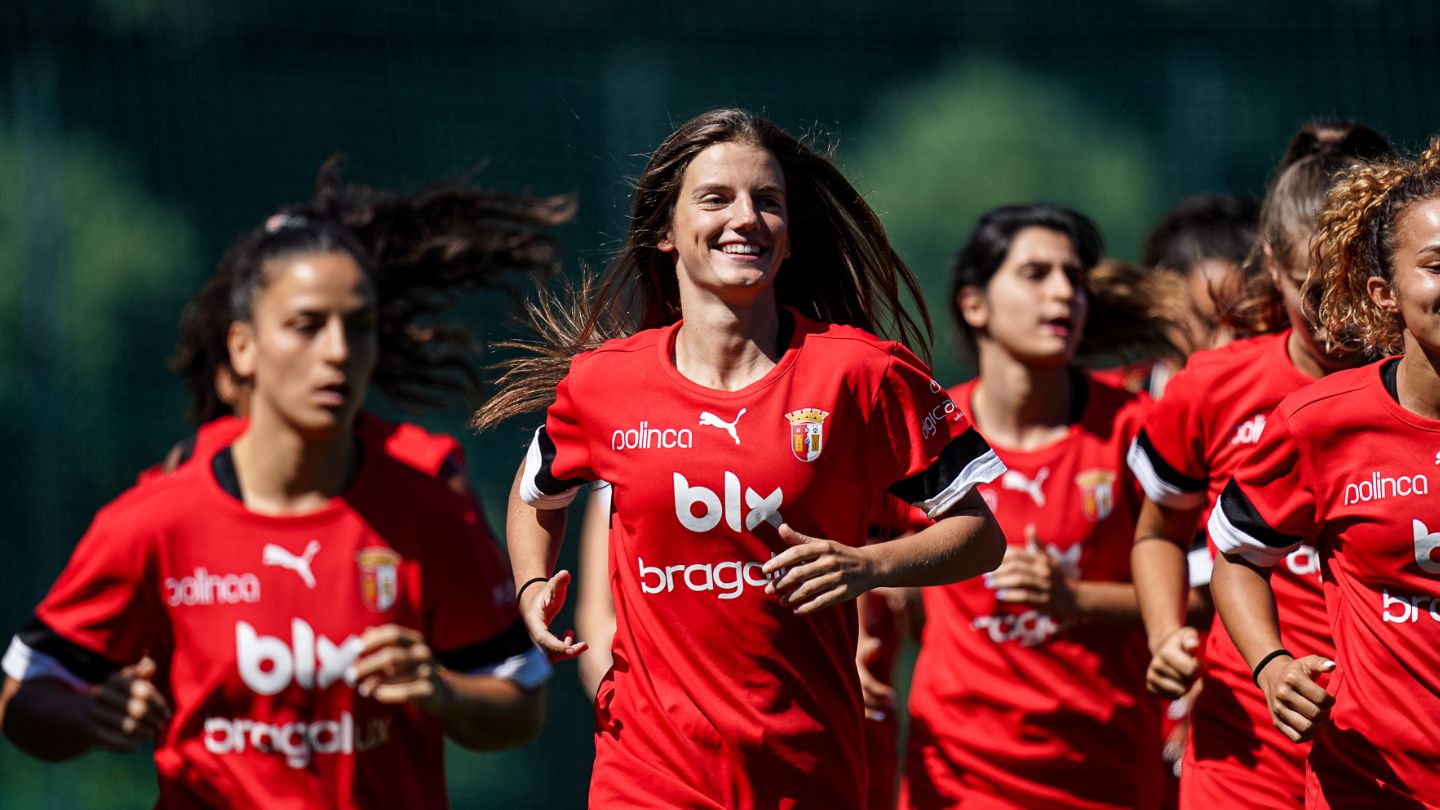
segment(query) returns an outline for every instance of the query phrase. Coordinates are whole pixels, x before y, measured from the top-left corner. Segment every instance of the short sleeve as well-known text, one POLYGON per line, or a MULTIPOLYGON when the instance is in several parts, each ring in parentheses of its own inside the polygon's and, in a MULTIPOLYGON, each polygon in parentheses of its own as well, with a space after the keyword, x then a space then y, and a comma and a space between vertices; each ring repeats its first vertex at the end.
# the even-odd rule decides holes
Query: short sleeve
POLYGON ((426 638, 441 663, 452 670, 472 674, 490 674, 514 660, 528 656, 535 649, 517 613, 512 576, 500 550, 478 509, 457 504, 465 499, 456 495, 457 509, 463 509, 461 519, 448 520, 431 535, 429 552, 424 561, 423 577, 427 619, 426 638))
POLYGON ((888 365, 873 406, 868 430, 872 440, 868 466, 877 486, 920 509, 932 520, 945 512, 977 485, 996 479, 1006 468, 923 362, 902 346, 893 343, 888 365))
POLYGON ((1240 465, 1222 492, 1208 524, 1209 535, 1221 553, 1239 555, 1258 565, 1271 566, 1284 559, 1289 552, 1318 533, 1314 490, 1306 475, 1298 446, 1283 413, 1277 412, 1266 421, 1266 429, 1253 453, 1240 465))
POLYGON ((1147 497, 1159 505, 1175 509, 1193 509, 1205 506, 1208 481, 1208 465, 1206 461, 1203 399, 1192 372, 1182 371, 1169 382, 1164 396, 1150 409, 1142 427, 1131 442, 1127 458, 1128 465, 1147 497))
POLYGON ((158 597, 161 590, 153 575, 152 538, 117 525, 108 509, 101 512, 74 551, 66 567, 38 608, 32 622, 15 637, 5 657, 5 674, 17 680, 45 676, 90 683, 101 683, 110 673, 149 654, 158 654, 166 621, 158 597))
POLYGON ((599 477, 593 472, 588 443, 573 391, 574 364, 572 370, 557 388, 556 400, 548 409, 545 424, 536 430, 527 453, 521 484, 521 497, 528 504, 539 509, 559 509, 568 506, 574 499, 581 484, 599 477))

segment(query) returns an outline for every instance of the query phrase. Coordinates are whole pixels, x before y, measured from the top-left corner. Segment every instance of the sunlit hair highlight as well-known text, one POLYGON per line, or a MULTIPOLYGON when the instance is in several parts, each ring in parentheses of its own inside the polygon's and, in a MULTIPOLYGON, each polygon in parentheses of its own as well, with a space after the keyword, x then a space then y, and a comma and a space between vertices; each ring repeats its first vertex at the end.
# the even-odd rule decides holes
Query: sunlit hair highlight
POLYGON ((482 288, 507 289, 512 274, 547 276, 559 268, 559 246, 551 229, 573 216, 574 200, 569 196, 539 197, 485 191, 459 186, 435 186, 410 195, 399 196, 341 183, 338 158, 329 159, 321 168, 311 203, 278 211, 234 245, 182 316, 180 341, 170 367, 184 379, 190 398, 189 418, 197 425, 232 412, 230 405, 219 398, 214 383, 217 372, 230 369, 226 337, 232 320, 249 321, 253 299, 269 282, 270 263, 291 256, 339 251, 352 256, 376 288, 378 355, 373 383, 386 397, 407 410, 424 410, 459 394, 471 404, 478 400, 481 380, 473 364, 481 345, 470 328, 435 323, 432 318, 482 288))
POLYGON ((497 392, 475 415, 472 424, 482 430, 514 416, 548 407, 574 356, 615 338, 674 323, 680 318, 678 283, 674 258, 658 248, 671 226, 686 169, 698 154, 716 144, 737 143, 766 149, 777 159, 785 176, 791 250, 774 282, 777 302, 815 320, 849 325, 898 340, 928 360, 933 333, 915 276, 891 246, 877 215, 833 163, 833 148, 812 146, 753 113, 738 109, 716 109, 687 120, 658 147, 635 184, 626 240, 600 279, 587 279, 550 295, 542 294, 528 305, 528 322, 539 339, 509 344, 520 354, 503 364, 497 392), (902 298, 913 301, 917 315, 911 314, 902 298))
POLYGON ((1385 158, 1394 154, 1383 136, 1357 123, 1324 119, 1306 125, 1292 138, 1261 207, 1256 247, 1244 266, 1235 290, 1222 290, 1216 307, 1221 321, 1244 337, 1282 331, 1290 326, 1282 294, 1270 276, 1264 254, 1265 248, 1282 271, 1311 270, 1311 244, 1326 195, 1340 173, 1353 164, 1385 158))
POLYGON ((1307 280, 1307 290, 1319 286, 1318 317, 1321 337, 1330 343, 1378 357, 1401 352, 1404 325, 1398 317, 1381 309, 1369 296, 1368 279, 1379 278, 1393 286, 1397 227, 1416 203, 1440 198, 1440 136, 1436 136, 1417 160, 1392 159, 1353 167, 1337 182, 1327 198, 1315 245, 1316 272, 1307 280))

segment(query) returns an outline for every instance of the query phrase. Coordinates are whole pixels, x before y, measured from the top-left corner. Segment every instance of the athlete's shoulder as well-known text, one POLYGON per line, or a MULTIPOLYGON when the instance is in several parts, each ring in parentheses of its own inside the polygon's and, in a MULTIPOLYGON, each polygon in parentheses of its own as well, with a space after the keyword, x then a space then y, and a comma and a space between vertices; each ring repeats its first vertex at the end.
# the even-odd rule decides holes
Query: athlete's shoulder
POLYGON ((669 334, 675 329, 675 324, 666 326, 646 329, 627 336, 609 339, 596 348, 577 354, 571 363, 571 374, 627 359, 644 359, 650 356, 648 352, 655 352, 658 343, 668 338, 669 334))
POLYGON ((807 343, 813 342, 827 352, 839 352, 848 353, 860 358, 882 363, 888 362, 889 358, 896 355, 912 355, 909 350, 896 341, 885 339, 858 327, 810 319, 800 313, 795 313, 796 329, 803 332, 807 343))
POLYGON ((1180 374, 1216 377, 1233 375, 1237 368, 1250 366, 1276 350, 1277 343, 1284 343, 1286 333, 1275 333, 1240 339, 1216 348, 1200 350, 1190 356, 1180 374))
POLYGON ((1289 394, 1280 403, 1279 410, 1292 424, 1298 421, 1314 425, 1336 425, 1357 421, 1365 422, 1373 418, 1373 411, 1365 407, 1353 406, 1348 403, 1360 403, 1372 396, 1379 381, 1381 367, 1385 360, 1359 367, 1335 372, 1289 394))
POLYGON ((204 475, 209 474, 203 465, 186 463, 168 474, 138 482, 98 510, 92 522, 92 528, 101 528, 122 533, 163 531, 196 504, 208 496, 204 475))
POLYGON ((389 456, 430 476, 438 476, 446 460, 463 452, 457 440, 451 436, 441 433, 433 433, 418 425, 407 422, 391 422, 362 410, 356 429, 363 437, 367 436, 389 456))

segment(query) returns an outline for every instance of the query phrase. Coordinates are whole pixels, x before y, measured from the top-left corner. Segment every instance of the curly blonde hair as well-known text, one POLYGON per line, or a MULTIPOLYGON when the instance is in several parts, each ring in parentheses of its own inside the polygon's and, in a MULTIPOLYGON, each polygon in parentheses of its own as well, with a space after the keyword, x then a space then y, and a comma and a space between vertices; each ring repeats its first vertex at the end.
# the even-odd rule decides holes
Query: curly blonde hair
POLYGON ((1400 352, 1404 325, 1398 316, 1382 310, 1370 297, 1367 287, 1369 278, 1380 278, 1393 285, 1396 226, 1415 203, 1440 197, 1440 136, 1435 137, 1417 161, 1394 159, 1353 166, 1333 186, 1327 198, 1312 251, 1315 267, 1302 292, 1307 295, 1317 284, 1321 291, 1317 317, 1321 337, 1328 343, 1380 357, 1400 352))

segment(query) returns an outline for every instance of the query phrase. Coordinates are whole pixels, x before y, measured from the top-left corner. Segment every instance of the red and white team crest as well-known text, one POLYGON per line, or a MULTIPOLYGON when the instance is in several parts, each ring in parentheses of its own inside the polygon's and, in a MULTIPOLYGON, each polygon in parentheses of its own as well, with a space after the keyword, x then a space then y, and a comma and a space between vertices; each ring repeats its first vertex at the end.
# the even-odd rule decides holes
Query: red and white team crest
POLYGON ((804 408, 785 414, 791 425, 791 448, 796 458, 803 462, 812 462, 822 453, 824 438, 824 420, 830 415, 828 411, 811 408, 804 408))
POLYGON ((1087 519, 1096 522, 1103 520, 1111 514, 1115 506, 1114 485, 1117 477, 1114 471, 1102 469, 1090 469, 1082 472, 1076 476, 1075 482, 1082 492, 1082 508, 1087 519))
POLYGON ((361 596, 366 607, 375 612, 385 612, 393 606, 398 596, 399 585, 398 576, 398 566, 401 560, 400 555, 390 548, 374 547, 362 549, 355 557, 360 570, 361 596))

